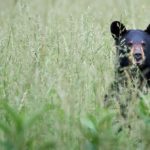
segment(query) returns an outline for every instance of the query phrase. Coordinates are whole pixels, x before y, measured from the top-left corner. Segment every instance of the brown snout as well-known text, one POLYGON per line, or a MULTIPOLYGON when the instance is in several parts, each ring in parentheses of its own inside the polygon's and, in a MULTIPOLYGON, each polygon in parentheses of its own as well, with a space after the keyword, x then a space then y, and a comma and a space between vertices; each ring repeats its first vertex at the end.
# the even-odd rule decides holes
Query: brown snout
POLYGON ((136 64, 140 64, 144 61, 145 57, 143 48, 140 44, 136 44, 132 46, 131 51, 132 55, 134 58, 136 64))

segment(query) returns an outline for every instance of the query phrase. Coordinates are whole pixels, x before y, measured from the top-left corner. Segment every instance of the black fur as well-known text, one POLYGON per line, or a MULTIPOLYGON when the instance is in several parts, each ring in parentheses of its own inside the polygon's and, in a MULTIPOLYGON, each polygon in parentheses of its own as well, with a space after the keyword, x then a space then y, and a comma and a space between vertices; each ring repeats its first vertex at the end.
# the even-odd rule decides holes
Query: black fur
POLYGON ((136 30, 130 29, 131 30, 126 29, 125 25, 118 21, 113 21, 110 27, 111 34, 114 39, 116 47, 116 59, 115 80, 112 84, 108 92, 109 94, 105 95, 105 104, 107 105, 109 100, 113 97, 117 100, 120 106, 121 115, 126 118, 126 113, 125 113, 128 103, 128 101, 130 101, 132 93, 132 89, 136 87, 138 90, 143 91, 143 89, 147 89, 150 85, 150 24, 145 30, 141 30, 137 29, 136 30), (128 97, 124 103, 120 100, 122 99, 120 95, 125 91, 127 91, 128 95, 128 97))

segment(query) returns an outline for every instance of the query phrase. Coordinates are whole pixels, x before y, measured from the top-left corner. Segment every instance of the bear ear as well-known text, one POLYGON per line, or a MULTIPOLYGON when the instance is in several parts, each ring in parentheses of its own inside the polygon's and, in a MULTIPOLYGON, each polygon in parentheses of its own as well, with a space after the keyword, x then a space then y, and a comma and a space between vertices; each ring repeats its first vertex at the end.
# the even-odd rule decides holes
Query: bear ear
POLYGON ((123 36, 123 33, 124 35, 127 31, 126 28, 122 23, 118 21, 114 21, 114 23, 113 21, 110 27, 110 30, 112 35, 115 40, 116 40, 123 36))
POLYGON ((146 32, 149 34, 150 34, 150 24, 149 24, 145 31, 146 32))

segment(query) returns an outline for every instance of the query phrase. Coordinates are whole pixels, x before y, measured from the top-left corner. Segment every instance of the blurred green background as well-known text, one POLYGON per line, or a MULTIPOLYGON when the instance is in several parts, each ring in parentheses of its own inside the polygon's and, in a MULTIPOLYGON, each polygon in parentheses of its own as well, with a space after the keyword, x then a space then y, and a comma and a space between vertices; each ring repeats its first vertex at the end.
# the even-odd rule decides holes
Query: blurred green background
POLYGON ((114 79, 114 73, 115 51, 114 42, 110 33, 110 25, 112 21, 119 20, 123 22, 127 28, 136 28, 145 29, 150 22, 150 1, 131 0, 92 0, 6 0, 4 1, 0 0, 0 104, 0 150, 42 150, 46 149, 67 150, 76 150, 80 149, 93 150, 124 150, 130 149, 144 150, 149 149, 150 138, 149 133, 150 129, 149 112, 149 95, 143 95, 143 102, 136 100, 131 104, 129 109, 130 115, 129 119, 125 120, 119 116, 119 109, 103 109, 103 98, 107 91, 109 86, 114 79), (120 126, 126 127, 121 133, 117 133, 120 126), (132 130, 127 129, 128 124, 131 124, 132 130), (140 118, 136 118, 137 114, 140 118))

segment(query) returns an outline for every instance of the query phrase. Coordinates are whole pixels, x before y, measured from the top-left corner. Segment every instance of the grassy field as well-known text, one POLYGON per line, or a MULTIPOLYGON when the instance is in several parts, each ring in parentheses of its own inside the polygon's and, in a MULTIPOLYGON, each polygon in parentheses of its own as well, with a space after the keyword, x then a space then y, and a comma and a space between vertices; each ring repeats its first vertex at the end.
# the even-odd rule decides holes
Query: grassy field
POLYGON ((119 0, 59 0, 0 0, 0 130, 0 150, 49 150, 53 149, 58 150, 136 150, 146 150, 150 149, 150 94, 147 95, 141 94, 144 100, 140 101, 134 97, 129 109, 129 118, 125 120, 119 116, 119 109, 107 109, 103 108, 103 98, 107 91, 109 86, 114 79, 115 48, 113 39, 110 33, 110 25, 113 20, 121 20, 129 28, 138 28, 145 29, 150 22, 150 1, 130 0, 123 1, 119 0), (120 126, 125 127, 122 131, 118 133, 120 126), (132 128, 128 129, 129 123, 132 128))

